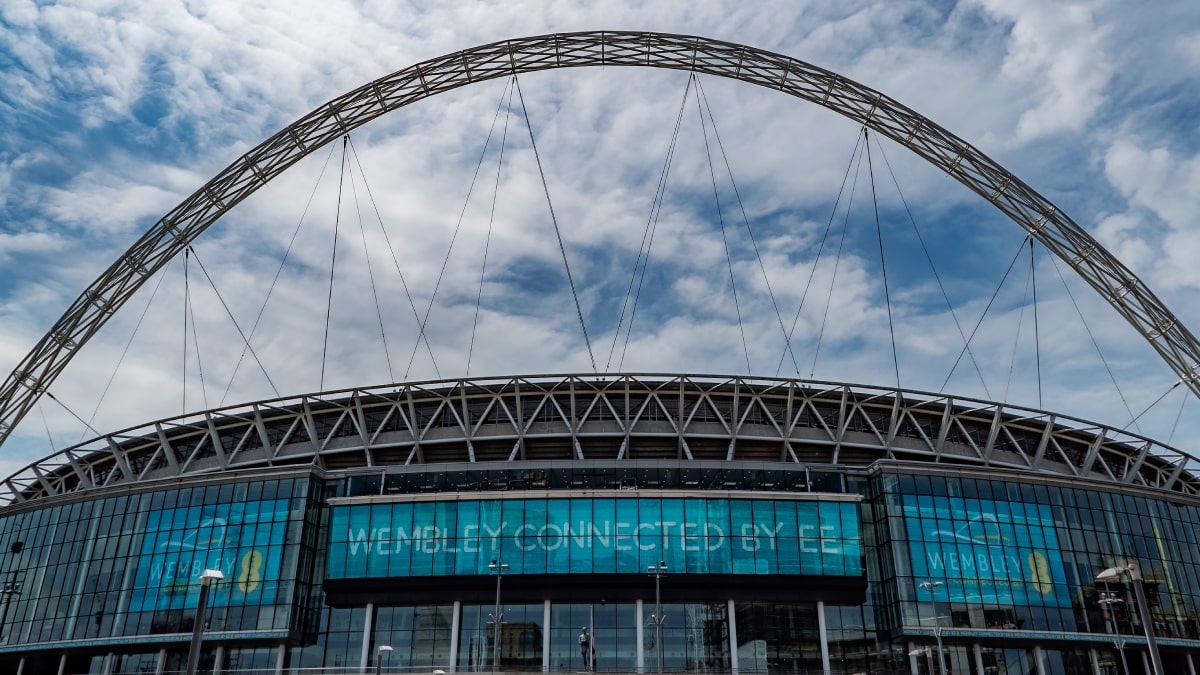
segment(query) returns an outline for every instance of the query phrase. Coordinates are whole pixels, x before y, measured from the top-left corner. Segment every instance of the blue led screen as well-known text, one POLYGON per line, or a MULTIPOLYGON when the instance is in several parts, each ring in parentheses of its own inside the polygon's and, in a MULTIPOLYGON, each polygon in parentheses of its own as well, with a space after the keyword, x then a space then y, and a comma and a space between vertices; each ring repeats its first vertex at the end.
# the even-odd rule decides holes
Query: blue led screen
POLYGON ((905 494, 902 499, 914 579, 940 581, 944 585, 933 590, 917 587, 917 601, 935 600, 982 604, 1072 606, 1051 508, 1047 505, 1016 502, 905 494))
POLYGON ((657 498, 537 498, 531 499, 455 500, 342 505, 332 507, 327 579, 487 574, 490 561, 500 559, 515 574, 602 573, 644 573, 649 565, 666 562, 672 574, 787 574, 861 576, 859 509, 857 503, 750 499, 657 498))
POLYGON ((283 544, 288 523, 290 499, 255 502, 185 507, 156 511, 149 514, 136 571, 137 586, 132 595, 130 611, 194 608, 197 604, 199 592, 198 578, 205 569, 215 569, 223 572, 224 580, 213 587, 209 597, 209 606, 217 607, 233 604, 273 604, 278 591, 283 544))

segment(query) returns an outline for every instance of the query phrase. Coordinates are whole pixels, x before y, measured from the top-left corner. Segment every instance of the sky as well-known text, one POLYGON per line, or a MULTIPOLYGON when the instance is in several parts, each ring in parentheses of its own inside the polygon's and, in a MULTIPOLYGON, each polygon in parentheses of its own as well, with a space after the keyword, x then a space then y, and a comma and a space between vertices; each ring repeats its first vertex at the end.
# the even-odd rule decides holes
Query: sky
MULTIPOLYGON (((871 158, 857 151, 861 130, 828 110, 740 82, 652 69, 592 68, 520 76, 466 86, 391 113, 306 158, 228 214, 143 288, 78 355, 0 451, 0 474, 97 435, 206 408, 335 388, 423 379, 574 372, 682 372, 806 377, 938 391, 1056 411, 1123 427, 1194 452, 1200 413, 1144 340, 1042 248, 1029 255, 1022 231, 970 192, 895 144, 870 140, 871 158), (626 297, 648 222, 656 227, 633 322, 626 297), (564 270, 565 250, 593 350, 589 357, 564 270), (665 166, 670 167, 660 207, 654 196, 665 166), (782 336, 798 315, 790 353, 782 336), (972 332, 971 354, 952 370, 972 332)), ((698 35, 774 51, 839 73, 905 103, 988 154, 1067 212, 1147 283, 1186 326, 1200 326, 1200 226, 1200 6, 1186 0, 1156 2, 1152 12, 1131 3, 1016 0, 906 1, 485 2, 73 0, 51 4, 0 2, 0 373, 9 373, 82 290, 161 216, 249 149, 330 98, 419 61, 497 40, 576 30, 645 30, 698 35)))

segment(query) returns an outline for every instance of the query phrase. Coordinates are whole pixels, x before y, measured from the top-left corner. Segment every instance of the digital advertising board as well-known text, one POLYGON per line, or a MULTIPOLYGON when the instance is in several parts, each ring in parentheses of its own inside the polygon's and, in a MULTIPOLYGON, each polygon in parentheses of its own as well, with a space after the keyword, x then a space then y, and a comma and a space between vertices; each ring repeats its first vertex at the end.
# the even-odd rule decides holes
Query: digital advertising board
POLYGON ((673 574, 771 574, 861 576, 862 572, 858 502, 754 499, 641 497, 637 498, 529 498, 408 501, 333 506, 332 510, 327 579, 488 574, 491 561, 502 560, 510 574, 644 573, 645 567, 664 561, 673 574))

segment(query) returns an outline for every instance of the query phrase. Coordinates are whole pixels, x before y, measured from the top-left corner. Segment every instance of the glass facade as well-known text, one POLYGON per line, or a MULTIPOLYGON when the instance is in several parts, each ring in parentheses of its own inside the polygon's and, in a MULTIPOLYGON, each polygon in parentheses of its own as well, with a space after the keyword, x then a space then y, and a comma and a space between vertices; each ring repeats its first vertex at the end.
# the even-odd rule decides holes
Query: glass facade
MULTIPOLYGON (((18 504, 0 514, 0 672, 123 673, 181 669, 196 616, 199 571, 218 568, 225 576, 208 597, 202 667, 302 673, 307 668, 372 669, 386 644, 384 671, 655 672, 695 672, 889 674, 936 672, 935 632, 940 632, 950 673, 978 675, 1143 675, 1145 626, 1128 578, 1096 582, 1099 571, 1136 560, 1167 673, 1189 673, 1200 653, 1200 507, 1185 497, 1091 483, 1072 484, 1013 473, 988 478, 917 466, 822 474, 825 493, 780 494, 773 481, 761 490, 623 488, 541 496, 527 488, 508 495, 483 481, 487 493, 402 491, 347 498, 349 481, 300 470, 285 478, 215 482, 110 494, 43 506, 18 504), (669 569, 662 580, 661 636, 654 622, 656 581, 645 569, 663 560, 669 569), (496 631, 494 594, 500 581, 503 620, 496 631), (498 580, 487 566, 496 558, 509 567, 498 580)), ((409 472, 405 486, 430 485, 409 472)))

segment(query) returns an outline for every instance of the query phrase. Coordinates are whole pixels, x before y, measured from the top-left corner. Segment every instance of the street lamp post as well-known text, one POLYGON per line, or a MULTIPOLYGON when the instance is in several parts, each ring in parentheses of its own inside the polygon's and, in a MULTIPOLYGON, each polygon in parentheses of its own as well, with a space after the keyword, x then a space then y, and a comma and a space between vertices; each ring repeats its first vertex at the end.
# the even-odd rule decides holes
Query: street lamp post
POLYGON ((1097 581, 1106 581, 1124 576, 1128 576, 1132 586, 1145 633, 1152 669, 1154 675, 1164 675, 1162 660, 1158 648, 1154 633, 1153 618, 1149 609, 1143 586, 1139 563, 1135 561, 1129 561, 1126 565, 1107 568, 1095 576, 1097 581))
POLYGON ((664 561, 660 560, 657 565, 652 565, 647 568, 647 572, 655 578, 655 613, 652 618, 656 628, 656 640, 655 644, 657 656, 657 674, 662 675, 664 668, 664 659, 662 639, 662 627, 665 617, 662 612, 660 591, 661 579, 666 574, 668 567, 664 561))
MULTIPOLYGON (((934 594, 935 589, 944 585, 942 581, 935 581, 929 580, 919 584, 920 588, 928 590, 930 594, 934 617, 934 634, 936 639, 938 656, 939 670, 942 675, 946 675, 947 671, 945 662, 940 621, 934 594)), ((932 670, 932 662, 930 665, 932 670)))
POLYGON ((500 563, 498 559, 493 559, 489 565, 489 570, 496 574, 496 592, 495 609, 491 617, 494 627, 493 663, 492 668, 493 672, 498 672, 501 653, 501 624, 503 617, 501 601, 501 584, 502 574, 509 570, 509 565, 500 563))
POLYGON ((381 675, 382 671, 382 662, 385 655, 389 655, 394 649, 388 645, 380 645, 377 650, 376 667, 376 675, 381 675))
POLYGON ((205 626, 205 617, 210 589, 214 581, 224 580, 223 573, 219 570, 205 569, 200 576, 201 585, 188 655, 186 675, 196 675, 200 654, 201 643, 205 626))
POLYGON ((1120 637, 1119 630, 1115 615, 1115 610, 1108 608, 1112 605, 1125 603, 1121 598, 1116 597, 1116 593, 1101 592, 1099 603, 1106 618, 1111 621, 1111 625, 1114 636, 1114 645, 1119 652, 1123 668, 1124 675, 1129 675, 1129 670, 1125 652, 1126 641, 1120 637))
POLYGON ((908 652, 908 656, 917 656, 924 654, 926 658, 928 670, 931 674, 933 670, 933 662, 930 647, 926 646, 908 652))

